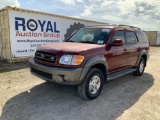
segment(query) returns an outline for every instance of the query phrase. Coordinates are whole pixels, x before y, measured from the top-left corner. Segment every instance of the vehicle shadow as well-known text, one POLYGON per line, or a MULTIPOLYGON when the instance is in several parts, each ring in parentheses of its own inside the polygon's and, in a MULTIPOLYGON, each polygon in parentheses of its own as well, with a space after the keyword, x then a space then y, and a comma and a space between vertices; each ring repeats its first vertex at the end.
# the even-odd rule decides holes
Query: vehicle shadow
POLYGON ((72 86, 63 86, 52 84, 45 82, 32 88, 31 90, 19 94, 7 101, 2 110, 2 114, 0 118, 2 120, 59 120, 77 120, 81 119, 86 120, 114 120, 123 114, 124 111, 128 109, 135 104, 144 93, 153 85, 154 81, 153 76, 145 72, 144 75, 140 77, 136 77, 132 75, 127 75, 109 82, 104 86, 103 91, 100 96, 96 99, 91 101, 87 101, 80 98, 77 91, 76 87, 72 86))

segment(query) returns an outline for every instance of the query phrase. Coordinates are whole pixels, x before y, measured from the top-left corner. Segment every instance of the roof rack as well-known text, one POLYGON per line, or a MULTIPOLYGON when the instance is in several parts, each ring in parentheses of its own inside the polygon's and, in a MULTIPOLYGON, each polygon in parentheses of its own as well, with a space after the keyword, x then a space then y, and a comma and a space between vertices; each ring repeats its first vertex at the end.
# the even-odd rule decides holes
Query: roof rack
POLYGON ((97 25, 85 26, 86 27, 99 26, 118 26, 115 24, 101 24, 97 25))
POLYGON ((122 26, 131 28, 135 28, 141 30, 140 28, 132 26, 127 25, 123 25, 121 24, 117 26, 122 26))

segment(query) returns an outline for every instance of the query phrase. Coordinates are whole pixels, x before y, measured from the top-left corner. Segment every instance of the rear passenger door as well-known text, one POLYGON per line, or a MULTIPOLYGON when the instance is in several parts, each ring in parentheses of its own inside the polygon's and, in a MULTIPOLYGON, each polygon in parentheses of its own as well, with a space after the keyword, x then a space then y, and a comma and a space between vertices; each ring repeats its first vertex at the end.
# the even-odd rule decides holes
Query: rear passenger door
POLYGON ((126 41, 126 47, 128 54, 128 66, 134 66, 135 65, 139 54, 140 48, 139 46, 137 37, 134 31, 127 31, 126 29, 125 33, 126 41))

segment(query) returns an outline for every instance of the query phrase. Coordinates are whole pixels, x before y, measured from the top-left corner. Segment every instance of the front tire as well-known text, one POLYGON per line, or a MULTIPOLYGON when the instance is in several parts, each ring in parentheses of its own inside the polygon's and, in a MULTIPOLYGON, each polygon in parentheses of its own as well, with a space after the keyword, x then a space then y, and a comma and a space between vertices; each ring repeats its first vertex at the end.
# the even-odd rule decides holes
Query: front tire
POLYGON ((138 65, 137 70, 134 72, 132 73, 136 76, 141 76, 144 72, 146 60, 142 57, 141 58, 138 65))
POLYGON ((104 82, 104 76, 102 72, 98 69, 94 68, 91 68, 87 74, 82 84, 79 85, 78 88, 79 95, 83 98, 88 100, 92 100, 98 97, 100 94, 102 90, 104 82))

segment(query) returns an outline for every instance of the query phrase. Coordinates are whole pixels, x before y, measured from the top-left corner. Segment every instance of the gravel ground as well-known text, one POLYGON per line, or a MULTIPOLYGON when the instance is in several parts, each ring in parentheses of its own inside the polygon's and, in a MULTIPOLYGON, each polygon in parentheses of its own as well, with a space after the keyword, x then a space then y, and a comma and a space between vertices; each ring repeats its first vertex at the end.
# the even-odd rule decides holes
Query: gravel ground
POLYGON ((28 63, 24 63, 8 64, 0 62, 0 120, 116 120, 114 119, 123 120, 160 120, 160 67, 159 63, 160 59, 160 47, 151 47, 150 54, 151 55, 146 68, 144 75, 140 77, 136 77, 131 74, 122 77, 109 82, 105 85, 101 94, 97 99, 90 101, 82 100, 79 96, 76 87, 65 86, 61 86, 47 83, 40 79, 30 74, 28 66, 28 63))

